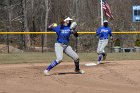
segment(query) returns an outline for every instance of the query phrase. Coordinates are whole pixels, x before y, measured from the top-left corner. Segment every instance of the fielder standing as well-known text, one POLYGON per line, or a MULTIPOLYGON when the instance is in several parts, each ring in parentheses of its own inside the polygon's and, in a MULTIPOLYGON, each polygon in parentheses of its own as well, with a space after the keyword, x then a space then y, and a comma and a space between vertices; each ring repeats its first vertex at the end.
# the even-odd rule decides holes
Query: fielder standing
POLYGON ((111 28, 108 27, 108 22, 106 19, 103 23, 103 26, 99 27, 96 32, 96 35, 99 39, 97 51, 98 55, 98 64, 100 64, 102 59, 105 60, 107 55, 107 53, 105 51, 105 47, 107 46, 109 37, 110 35, 110 39, 113 39, 112 35, 112 31, 111 28))
MULTIPOLYGON (((65 19, 60 23, 61 24, 57 26, 55 23, 55 25, 53 24, 48 27, 51 28, 55 33, 56 31, 57 37, 57 39, 55 45, 55 53, 57 58, 55 59, 57 60, 53 60, 49 66, 44 70, 44 74, 46 75, 50 75, 49 72, 50 70, 56 66, 61 62, 62 62, 63 57, 63 53, 64 53, 73 59, 75 64, 75 72, 81 74, 85 73, 84 72, 83 70, 80 70, 79 61, 79 56, 77 54, 72 48, 69 44, 70 39, 70 35, 72 34, 77 37, 78 35, 78 34, 75 30, 74 32, 75 27, 74 26, 72 27, 71 28, 72 22, 70 21, 74 20, 69 17, 65 19)), ((77 25, 76 22, 73 24, 77 25)))

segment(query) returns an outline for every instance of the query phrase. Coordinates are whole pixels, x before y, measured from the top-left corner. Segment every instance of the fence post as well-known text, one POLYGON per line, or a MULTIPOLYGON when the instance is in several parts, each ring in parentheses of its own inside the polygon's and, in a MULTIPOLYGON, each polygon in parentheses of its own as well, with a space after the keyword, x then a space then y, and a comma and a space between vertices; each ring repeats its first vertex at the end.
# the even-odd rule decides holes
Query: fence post
POLYGON ((7 42, 8 54, 9 52, 9 35, 7 33, 7 42))
POLYGON ((76 44, 75 48, 76 50, 74 51, 78 52, 78 37, 76 37, 76 44))
POLYGON ((41 35, 42 41, 42 54, 44 51, 44 35, 43 34, 41 35))

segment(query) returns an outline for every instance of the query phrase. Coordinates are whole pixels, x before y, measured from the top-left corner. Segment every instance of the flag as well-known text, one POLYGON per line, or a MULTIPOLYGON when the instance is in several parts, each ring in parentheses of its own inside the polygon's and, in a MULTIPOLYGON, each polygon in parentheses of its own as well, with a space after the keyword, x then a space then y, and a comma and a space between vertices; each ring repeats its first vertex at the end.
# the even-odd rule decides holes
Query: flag
POLYGON ((110 18, 113 19, 113 16, 110 8, 109 5, 106 0, 103 0, 102 5, 104 12, 107 18, 108 17, 110 18))

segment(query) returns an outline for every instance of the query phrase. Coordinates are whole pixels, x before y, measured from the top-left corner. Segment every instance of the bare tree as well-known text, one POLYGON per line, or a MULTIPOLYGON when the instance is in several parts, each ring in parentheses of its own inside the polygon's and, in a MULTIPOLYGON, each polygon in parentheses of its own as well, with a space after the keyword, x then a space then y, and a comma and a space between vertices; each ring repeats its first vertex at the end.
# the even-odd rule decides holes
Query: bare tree
MULTIPOLYGON (((23 14, 24 18, 23 21, 24 19, 24 30, 25 32, 29 32, 28 24, 27 15, 27 0, 24 0, 22 1, 23 5, 23 10, 24 16, 23 14)), ((25 36, 25 41, 26 49, 29 49, 31 44, 30 39, 30 35, 28 34, 26 35, 25 36)))
MULTIPOLYGON (((46 9, 45 13, 46 11, 45 18, 45 27, 44 31, 47 32, 48 22, 49 13, 50 9, 50 4, 49 0, 45 0, 45 11, 46 9)), ((45 34, 44 37, 44 46, 46 46, 47 42, 47 34, 45 34)))
POLYGON ((11 4, 11 0, 6 0, 6 4, 8 8, 7 7, 8 13, 8 18, 9 22, 8 29, 10 31, 12 31, 12 11, 11 4))

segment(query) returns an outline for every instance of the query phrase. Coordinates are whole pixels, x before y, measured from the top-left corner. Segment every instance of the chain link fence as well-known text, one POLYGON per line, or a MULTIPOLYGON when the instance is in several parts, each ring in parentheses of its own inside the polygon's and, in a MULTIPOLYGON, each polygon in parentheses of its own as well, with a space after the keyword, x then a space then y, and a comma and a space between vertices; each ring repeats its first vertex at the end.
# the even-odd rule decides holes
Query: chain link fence
MULTIPOLYGON (((56 41, 56 34, 48 34, 47 37, 47 42, 45 46, 44 42, 44 34, 30 34, 30 44, 31 44, 29 48, 26 47, 25 41, 26 39, 24 34, 19 34, 15 35, 9 34, 3 34, 5 35, 0 35, 0 52, 3 53, 10 53, 27 52, 53 52, 54 50, 54 44, 56 41)), ((108 52, 112 53, 113 52, 140 52, 140 35, 138 34, 114 34, 114 38, 112 42, 112 40, 109 40, 108 44, 105 50, 108 52)), ((70 41, 70 45, 72 46, 75 51, 80 52, 96 52, 97 47, 98 43, 98 39, 96 38, 95 34, 79 34, 79 37, 77 38, 73 36, 71 36, 70 41)))

